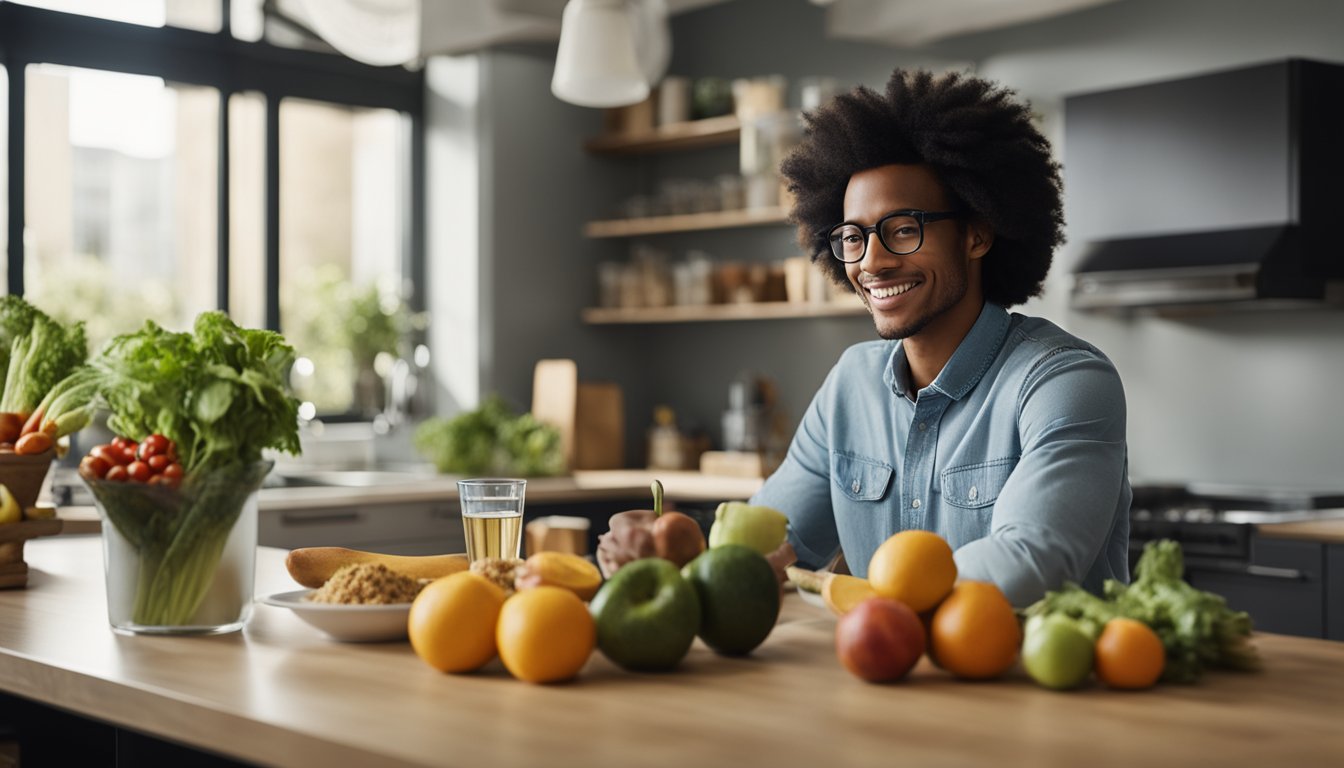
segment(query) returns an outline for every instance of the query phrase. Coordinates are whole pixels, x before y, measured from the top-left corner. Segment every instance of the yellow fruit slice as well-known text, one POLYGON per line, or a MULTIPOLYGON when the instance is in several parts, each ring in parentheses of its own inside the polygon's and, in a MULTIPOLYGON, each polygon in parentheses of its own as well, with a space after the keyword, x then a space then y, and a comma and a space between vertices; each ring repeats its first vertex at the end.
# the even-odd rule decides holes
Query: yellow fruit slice
POLYGON ((567 553, 547 551, 534 554, 520 567, 515 579, 515 588, 520 590, 543 586, 557 586, 572 591, 583 601, 591 600, 603 582, 598 568, 583 557, 567 553))
POLYGON ((835 614, 842 616, 870 597, 877 597, 878 593, 868 580, 844 574, 834 574, 825 583, 822 592, 823 599, 835 614))

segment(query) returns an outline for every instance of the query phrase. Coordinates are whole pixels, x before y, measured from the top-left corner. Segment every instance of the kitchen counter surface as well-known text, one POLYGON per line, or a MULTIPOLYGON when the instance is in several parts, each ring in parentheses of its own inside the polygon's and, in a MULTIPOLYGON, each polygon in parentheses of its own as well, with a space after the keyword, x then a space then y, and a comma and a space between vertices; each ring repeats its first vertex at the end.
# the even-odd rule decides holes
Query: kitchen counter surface
MULTIPOLYGON (((674 502, 719 502, 727 500, 745 500, 761 486, 762 479, 715 476, 686 471, 603 470, 599 471, 577 471, 566 477, 528 478, 525 503, 532 505, 647 498, 652 505, 650 486, 655 478, 662 482, 667 500, 674 502)), ((388 473, 380 480, 376 478, 365 485, 335 485, 263 488, 258 502, 262 510, 296 510, 383 503, 439 502, 457 499, 457 477, 452 476, 388 473)), ((353 473, 347 475, 353 478, 376 473, 353 473)), ((330 477, 341 473, 324 473, 330 477)))
POLYGON ((1258 535, 1274 538, 1317 541, 1327 543, 1344 543, 1344 517, 1311 521, 1305 521, 1258 525, 1257 529, 1258 535))
MULTIPOLYGON (((245 631, 219 637, 126 637, 111 633, 106 623, 99 543, 97 537, 59 537, 30 542, 27 557, 33 569, 29 589, 0 592, 0 685, 5 691, 95 719, 249 761, 280 765, 506 766, 519 765, 870 765, 894 761, 919 766, 991 764, 1003 766, 1193 764, 1239 765, 1336 765, 1344 747, 1337 714, 1344 709, 1344 644, 1274 635, 1256 636, 1267 666, 1260 674, 1210 673, 1202 683, 1127 694, 1095 688, 1064 694, 1037 688, 1016 671, 999 683, 958 683, 923 660, 904 685, 865 685, 840 668, 833 651, 834 620, 828 612, 788 596, 780 623, 764 645, 748 658, 719 658, 698 644, 676 674, 642 675, 622 672, 596 654, 573 684, 539 687, 512 680, 495 662, 480 674, 441 675, 420 662, 406 643, 359 645, 330 642, 286 610, 259 605, 245 631)), ((258 562, 258 594, 293 589, 277 549, 262 548, 258 562)))

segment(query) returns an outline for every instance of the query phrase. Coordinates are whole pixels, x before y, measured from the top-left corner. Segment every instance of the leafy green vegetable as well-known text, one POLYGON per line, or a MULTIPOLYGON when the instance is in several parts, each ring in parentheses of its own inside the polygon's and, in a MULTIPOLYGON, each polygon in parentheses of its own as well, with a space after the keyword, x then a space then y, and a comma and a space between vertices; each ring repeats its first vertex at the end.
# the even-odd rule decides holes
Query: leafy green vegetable
POLYGON ((533 476, 561 474, 565 468, 559 433, 555 428, 539 421, 529 413, 514 416, 501 398, 496 395, 486 399, 479 408, 460 414, 452 419, 432 418, 421 424, 415 435, 415 447, 434 463, 439 472, 457 474, 480 474, 491 473, 533 476))
POLYGON ((16 330, 8 349, 3 393, 0 397, 0 412, 30 414, 53 388, 86 361, 88 353, 83 324, 62 325, 29 305, 25 311, 16 303, 23 300, 13 298, 0 313, 6 316, 0 325, 0 336, 16 330), (26 322, 29 329, 25 332, 18 332, 26 322))
POLYGON ((0 298, 0 376, 8 370, 11 348, 16 338, 27 336, 31 329, 34 317, 39 314, 38 310, 19 296, 8 294, 0 298))
POLYGON ((91 364, 97 375, 101 399, 112 412, 107 423, 117 433, 138 441, 155 432, 175 441, 185 474, 181 489, 97 481, 89 482, 108 519, 140 555, 140 577, 133 620, 144 625, 187 625, 208 590, 225 543, 249 495, 256 490, 271 465, 261 457, 265 448, 299 453, 297 402, 287 391, 286 377, 295 352, 278 333, 240 328, 221 312, 207 312, 197 317, 192 334, 168 332, 149 320, 140 331, 112 338, 91 364))
POLYGON ((1063 614, 1073 619, 1095 638, 1108 620, 1118 617, 1136 619, 1150 626, 1162 640, 1167 658, 1162 680, 1173 682, 1195 682, 1206 666, 1245 670, 1259 669, 1260 660, 1250 640, 1252 624, 1248 613, 1230 610, 1221 596, 1196 589, 1183 580, 1183 556, 1179 543, 1168 540, 1147 543, 1136 567, 1136 578, 1129 586, 1115 580, 1107 580, 1104 586, 1105 598, 1098 597, 1073 584, 1067 584, 1062 590, 1050 593, 1026 610, 1027 616, 1063 614))

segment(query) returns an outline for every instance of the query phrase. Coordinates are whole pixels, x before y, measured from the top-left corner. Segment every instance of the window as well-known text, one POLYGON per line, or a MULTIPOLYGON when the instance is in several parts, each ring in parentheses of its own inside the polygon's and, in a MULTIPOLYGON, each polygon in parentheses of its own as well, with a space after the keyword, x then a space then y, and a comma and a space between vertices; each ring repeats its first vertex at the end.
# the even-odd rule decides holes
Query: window
MULTIPOLYGON (((9 181, 8 164, 8 71, 7 67, 0 67, 0 253, 8 253, 8 185, 9 181)), ((0 269, 0 287, 5 293, 9 293, 8 284, 8 269, 0 269)))
POLYGON ((17 109, 11 115, 5 90, 0 90, 0 140, 12 143, 24 162, 12 169, 19 184, 0 189, 0 221, 22 222, 22 239, 0 226, 6 291, 22 293, 54 315, 87 321, 93 343, 152 318, 169 328, 186 328, 200 311, 221 307, 242 324, 284 331, 300 355, 293 377, 306 414, 335 418, 367 418, 382 410, 384 379, 408 352, 403 336, 424 300, 416 288, 423 273, 423 175, 415 172, 423 153, 423 73, 396 67, 373 67, 331 54, 305 39, 301 51, 272 36, 272 6, 256 0, 26 0, 21 4, 0 0, 0 87, 13 91, 17 109), (222 41, 225 37, 257 41, 244 46, 222 41))
POLYGON ((25 293, 31 301, 63 320, 84 320, 92 348, 114 335, 137 329, 147 317, 172 330, 188 330, 196 314, 216 307, 216 188, 219 98, 215 88, 168 83, 160 78, 40 64, 27 66, 26 79, 25 210, 25 293))

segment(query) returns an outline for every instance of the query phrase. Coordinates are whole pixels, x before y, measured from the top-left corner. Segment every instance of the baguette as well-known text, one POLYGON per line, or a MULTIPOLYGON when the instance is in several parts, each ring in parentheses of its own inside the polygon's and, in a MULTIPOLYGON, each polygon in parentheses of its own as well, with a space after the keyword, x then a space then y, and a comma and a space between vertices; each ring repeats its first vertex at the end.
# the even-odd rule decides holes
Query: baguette
POLYGON ((469 569, 469 563, 466 554, 454 554, 419 556, 402 556, 361 551, 338 547, 311 547, 292 550, 286 558, 286 567, 293 579, 304 587, 319 588, 342 566, 366 563, 379 563, 396 572, 414 579, 435 579, 469 569))
POLYGON ((807 570, 796 566, 789 566, 784 570, 789 579, 801 590, 821 595, 827 582, 836 575, 832 572, 807 570))

